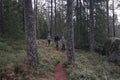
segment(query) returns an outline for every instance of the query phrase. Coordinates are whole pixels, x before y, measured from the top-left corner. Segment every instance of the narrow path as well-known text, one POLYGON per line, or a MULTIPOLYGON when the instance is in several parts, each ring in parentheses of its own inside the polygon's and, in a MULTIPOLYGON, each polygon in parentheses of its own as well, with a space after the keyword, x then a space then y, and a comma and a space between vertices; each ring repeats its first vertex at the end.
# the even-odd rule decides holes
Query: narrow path
MULTIPOLYGON (((59 62, 61 63, 59 63, 56 65, 55 66, 55 80, 68 80, 65 70, 63 66, 63 63, 59 62)), ((66 56, 66 55, 62 53, 62 54, 66 56)), ((61 53, 60 51, 59 53, 61 53)))
POLYGON ((63 66, 63 64, 62 63, 58 63, 55 67, 55 80, 68 80, 64 69, 63 66))

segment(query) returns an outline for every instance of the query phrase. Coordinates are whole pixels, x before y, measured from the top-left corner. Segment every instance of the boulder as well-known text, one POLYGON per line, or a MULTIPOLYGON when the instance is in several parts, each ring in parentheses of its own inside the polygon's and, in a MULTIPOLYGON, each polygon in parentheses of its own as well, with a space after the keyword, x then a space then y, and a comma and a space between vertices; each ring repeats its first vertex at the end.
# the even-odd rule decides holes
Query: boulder
POLYGON ((109 56, 108 60, 109 58, 109 61, 116 62, 120 62, 120 51, 113 51, 109 56))
POLYGON ((120 38, 112 37, 111 39, 110 37, 104 45, 103 48, 103 52, 106 56, 107 54, 107 56, 109 60, 109 61, 116 62, 120 62, 120 38))

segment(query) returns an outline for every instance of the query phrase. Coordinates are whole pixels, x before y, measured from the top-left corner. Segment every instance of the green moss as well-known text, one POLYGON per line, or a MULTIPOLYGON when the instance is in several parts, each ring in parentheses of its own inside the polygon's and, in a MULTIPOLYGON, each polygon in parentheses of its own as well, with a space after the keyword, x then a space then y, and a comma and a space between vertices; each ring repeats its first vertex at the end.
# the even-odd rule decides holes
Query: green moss
POLYGON ((107 59, 101 56, 96 53, 85 52, 83 51, 78 51, 76 54, 76 59, 75 64, 68 66, 67 66, 66 70, 68 75, 70 78, 70 80, 105 80, 103 79, 108 78, 109 80, 114 79, 112 80, 120 79, 120 68, 119 66, 115 66, 114 64, 107 61, 107 59), (111 73, 112 71, 112 75, 111 73))
POLYGON ((25 42, 19 41, 13 41, 1 42, 3 44, 0 44, 6 48, 4 49, 7 49, 6 46, 12 47, 8 50, 0 49, 0 70, 5 70, 9 71, 7 67, 8 64, 10 66, 12 64, 14 69, 17 65, 17 67, 22 66, 23 72, 22 74, 19 74, 19 77, 21 77, 21 80, 27 80, 26 77, 27 76, 28 76, 32 79, 30 80, 36 80, 41 78, 45 78, 45 77, 51 80, 55 80, 53 79, 54 75, 54 67, 58 62, 62 62, 66 64, 64 65, 66 69, 67 75, 68 73, 69 80, 105 80, 103 79, 108 78, 108 80, 113 80, 120 79, 120 67, 114 64, 107 61, 105 57, 101 56, 96 53, 92 53, 83 51, 77 51, 75 55, 76 57, 75 63, 72 65, 67 65, 67 62, 65 58, 62 54, 59 54, 59 52, 55 50, 53 45, 52 43, 51 47, 48 47, 46 41, 44 40, 40 40, 36 42, 38 43, 39 63, 40 61, 40 63, 37 70, 31 69, 26 68, 24 69, 25 66, 21 65, 25 62, 26 62, 25 57, 26 57, 25 48, 25 42), (27 75, 25 74, 30 73, 27 75))
POLYGON ((26 62, 25 44, 25 42, 19 41, 6 41, 6 44, 1 44, 6 47, 7 46, 9 45, 12 49, 11 50, 13 51, 8 51, 1 49, 0 52, 0 70, 4 70, 4 69, 8 71, 10 70, 8 68, 7 70, 7 65, 11 65, 12 63, 13 70, 17 65, 17 67, 22 66, 23 71, 24 70, 22 74, 19 74, 19 76, 21 79, 22 80, 28 80, 30 79, 26 79, 26 75, 27 76, 29 76, 31 80, 35 80, 46 77, 52 80, 53 80, 54 74, 54 67, 59 61, 64 62, 65 62, 65 59, 63 55, 59 54, 58 53, 53 47, 53 45, 52 43, 52 47, 47 47, 46 45, 46 41, 44 40, 40 40, 38 44, 39 61, 40 63, 37 69, 37 71, 36 71, 33 69, 26 69, 25 67, 25 69, 23 68, 27 65, 23 66, 22 64, 26 62), (30 73, 27 75, 26 74, 26 73, 30 73))

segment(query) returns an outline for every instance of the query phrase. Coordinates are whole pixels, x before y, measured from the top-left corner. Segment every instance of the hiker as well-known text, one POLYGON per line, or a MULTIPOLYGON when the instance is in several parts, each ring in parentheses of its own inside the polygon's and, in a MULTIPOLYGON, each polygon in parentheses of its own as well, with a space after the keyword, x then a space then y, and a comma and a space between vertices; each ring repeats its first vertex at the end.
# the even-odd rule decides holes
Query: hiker
POLYGON ((51 40, 51 36, 49 32, 47 37, 48 45, 49 46, 50 46, 51 40))
POLYGON ((55 43, 55 47, 58 51, 59 47, 59 41, 60 39, 58 35, 59 34, 55 35, 54 39, 55 43))
POLYGON ((65 45, 65 39, 63 35, 61 39, 61 43, 62 45, 61 50, 65 51, 66 50, 65 45))

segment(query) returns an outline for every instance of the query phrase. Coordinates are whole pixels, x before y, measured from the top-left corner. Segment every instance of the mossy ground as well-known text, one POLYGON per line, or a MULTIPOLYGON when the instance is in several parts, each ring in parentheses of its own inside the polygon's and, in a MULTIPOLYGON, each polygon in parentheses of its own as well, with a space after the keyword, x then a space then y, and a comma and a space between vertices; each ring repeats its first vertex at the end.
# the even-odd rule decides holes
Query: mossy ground
MULTIPOLYGON (((54 80, 54 67, 59 61, 63 63, 66 63, 66 58, 61 54, 59 54, 59 52, 55 50, 53 44, 49 47, 48 48, 47 44, 45 40, 38 40, 37 42, 38 46, 39 60, 40 63, 36 70, 27 65, 28 62, 26 58, 25 47, 25 42, 23 41, 10 41, 0 42, 0 78, 4 79, 5 80, 15 80, 13 79, 22 80, 54 80)), ((65 66, 67 74, 68 74, 69 80, 120 80, 120 66, 110 62, 108 62, 106 58, 97 54, 98 53, 93 53, 82 51, 76 51, 75 58, 76 56, 76 60, 74 64, 65 66)))
POLYGON ((48 47, 46 41, 44 40, 39 40, 37 41, 38 45, 39 61, 40 63, 37 68, 38 69, 34 69, 28 66, 27 64, 28 62, 26 58, 25 47, 25 45, 24 41, 7 41, 7 43, 1 42, 0 47, 1 45, 0 50, 0 78, 8 80, 8 79, 11 80, 15 79, 22 80, 45 80, 43 79, 48 80, 54 80, 54 67, 59 61, 63 61, 64 63, 65 59, 64 56, 60 54, 58 54, 58 52, 54 49, 53 44, 51 46, 53 47, 48 47), (16 74, 16 69, 18 69, 17 72, 16 74))
POLYGON ((70 80, 120 80, 120 66, 117 65, 108 61, 107 62, 107 58, 99 55, 100 54, 94 53, 93 53, 82 51, 76 51, 76 60, 74 64, 72 65, 67 66, 66 69, 68 76, 69 74, 70 80))

